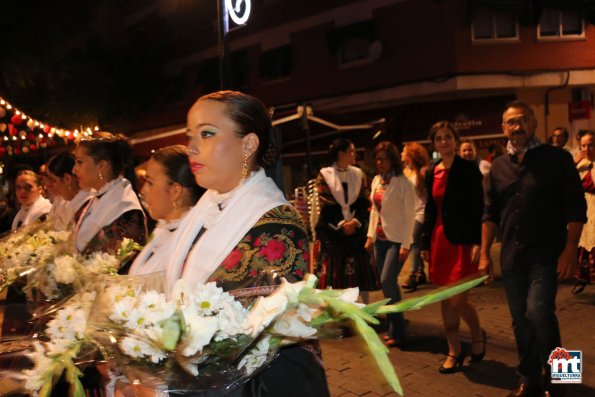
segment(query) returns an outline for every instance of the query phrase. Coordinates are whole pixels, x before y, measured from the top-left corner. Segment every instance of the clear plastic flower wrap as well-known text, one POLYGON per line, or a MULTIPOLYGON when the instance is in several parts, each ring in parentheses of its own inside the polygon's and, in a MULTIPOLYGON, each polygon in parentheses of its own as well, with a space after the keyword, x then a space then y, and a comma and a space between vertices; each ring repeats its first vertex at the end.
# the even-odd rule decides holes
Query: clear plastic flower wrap
POLYGON ((15 232, 5 236, 0 242, 0 291, 6 288, 19 280, 26 280, 26 284, 37 289, 46 296, 56 297, 58 293, 58 287, 48 274, 53 273, 54 269, 48 268, 56 257, 69 250, 72 245, 72 234, 67 231, 54 231, 51 221, 44 223, 35 223, 15 232))
POLYGON ((149 276, 108 278, 99 293, 89 321, 89 332, 94 341, 99 344, 112 373, 123 376, 130 384, 141 383, 144 387, 169 393, 184 394, 206 393, 210 390, 230 390, 245 382, 274 357, 278 349, 272 345, 270 337, 259 332, 254 334, 247 327, 249 310, 230 294, 210 283, 189 288, 183 281, 179 281, 169 300, 163 292, 162 275, 158 273, 149 276))
POLYGON ((98 275, 105 274, 116 274, 122 265, 140 250, 140 246, 130 239, 124 239, 118 251, 114 254, 96 252, 86 257, 80 256, 75 249, 71 233, 66 231, 58 232, 51 230, 51 224, 43 224, 22 233, 18 233, 7 237, 5 241, 0 242, 0 291, 12 285, 24 291, 34 317, 40 316, 48 310, 53 310, 53 306, 63 301, 90 282, 98 275))
POLYGON ((32 341, 33 351, 26 354, 34 364, 32 368, 21 372, 26 375, 25 388, 43 397, 49 395, 54 382, 64 373, 66 381, 71 384, 70 395, 77 397, 84 395, 79 377, 81 373, 77 366, 97 363, 90 342, 98 346, 107 361, 110 375, 115 379, 124 379, 133 388, 132 395, 158 395, 221 396, 246 382, 268 366, 282 346, 317 337, 323 327, 341 324, 348 320, 368 346, 379 368, 394 391, 402 395, 403 391, 388 356, 388 351, 369 324, 375 324, 379 315, 418 309, 460 293, 481 283, 486 277, 464 280, 458 284, 391 305, 385 300, 366 305, 357 304, 358 288, 342 290, 317 290, 315 276, 309 275, 302 281, 290 283, 281 277, 280 284, 232 291, 235 297, 210 283, 190 287, 179 279, 170 298, 162 293, 163 274, 156 274, 135 277, 117 276, 98 277, 94 292, 79 293, 53 314, 44 333, 32 341), (245 302, 258 295, 249 306, 241 306, 240 301, 245 302))
POLYGON ((69 395, 78 396, 84 395, 80 380, 81 368, 90 363, 94 364, 94 359, 89 361, 89 357, 95 358, 96 346, 90 343, 85 333, 89 313, 95 297, 95 292, 89 290, 81 291, 54 308, 54 312, 48 315, 48 321, 29 335, 12 338, 1 338, 0 343, 0 360, 3 368, 0 372, 2 378, 10 381, 11 391, 44 397, 49 396, 55 383, 64 375, 65 382, 71 385, 69 395))

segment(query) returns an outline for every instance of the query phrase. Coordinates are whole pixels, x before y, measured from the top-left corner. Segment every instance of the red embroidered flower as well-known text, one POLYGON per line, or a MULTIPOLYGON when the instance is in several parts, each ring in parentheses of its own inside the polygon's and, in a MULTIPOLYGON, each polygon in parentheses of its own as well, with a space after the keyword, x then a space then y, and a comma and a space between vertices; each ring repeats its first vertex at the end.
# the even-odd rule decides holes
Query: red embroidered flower
POLYGON ((308 265, 310 262, 310 254, 309 250, 305 249, 307 250, 303 250, 303 259, 308 265))
POLYGON ((236 249, 234 249, 226 258, 223 262, 222 265, 225 269, 229 271, 238 266, 243 256, 243 254, 240 250, 236 249))
POLYGON ((272 239, 266 243, 266 247, 260 250, 260 256, 266 256, 267 261, 271 263, 283 258, 285 252, 287 248, 284 243, 278 240, 272 239))
POLYGON ((296 268, 295 273, 298 277, 302 278, 304 273, 302 269, 297 269, 296 268))

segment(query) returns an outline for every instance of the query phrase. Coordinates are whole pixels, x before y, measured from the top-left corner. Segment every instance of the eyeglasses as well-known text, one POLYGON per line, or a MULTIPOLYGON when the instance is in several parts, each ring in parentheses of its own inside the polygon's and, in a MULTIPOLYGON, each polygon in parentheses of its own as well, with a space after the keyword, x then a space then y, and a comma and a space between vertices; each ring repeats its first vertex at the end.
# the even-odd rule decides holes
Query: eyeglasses
POLYGON ((529 118, 525 117, 521 117, 517 118, 512 118, 504 121, 503 124, 506 127, 510 128, 519 125, 523 124, 527 124, 530 120, 529 118))

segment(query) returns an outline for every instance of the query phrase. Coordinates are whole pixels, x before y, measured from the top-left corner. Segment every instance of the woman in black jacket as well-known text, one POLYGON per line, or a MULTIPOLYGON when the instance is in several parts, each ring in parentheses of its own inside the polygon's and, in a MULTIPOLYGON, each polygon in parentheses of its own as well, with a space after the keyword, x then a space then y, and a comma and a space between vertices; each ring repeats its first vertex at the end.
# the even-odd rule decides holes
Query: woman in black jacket
MULTIPOLYGON (((434 165, 426 175, 428 199, 426 203, 422 236, 422 254, 430 263, 430 279, 436 285, 450 285, 465 277, 477 272, 479 245, 481 241, 481 222, 483 206, 482 176, 476 163, 461 158, 456 153, 456 147, 459 136, 455 128, 445 120, 432 125, 429 138, 441 157, 441 161, 434 165)), ((463 293, 442 302, 442 314, 449 350, 447 359, 439 368, 440 373, 451 373, 461 369, 465 355, 459 339, 459 326, 461 318, 468 324, 472 337, 471 362, 481 361, 485 354, 485 332, 481 329, 477 312, 468 300, 468 293, 463 293)))

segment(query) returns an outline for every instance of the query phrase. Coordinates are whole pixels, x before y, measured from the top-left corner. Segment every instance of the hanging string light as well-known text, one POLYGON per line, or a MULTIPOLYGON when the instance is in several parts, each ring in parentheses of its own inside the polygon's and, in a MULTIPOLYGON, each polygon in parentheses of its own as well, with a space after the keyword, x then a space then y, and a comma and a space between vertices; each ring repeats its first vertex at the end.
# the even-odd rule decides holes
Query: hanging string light
POLYGON ((85 128, 81 127, 72 131, 52 126, 34 119, 12 105, 7 101, 0 97, 0 157, 18 155, 58 145, 63 145, 75 144, 83 137, 91 137, 95 131, 100 131, 98 126, 85 128))

